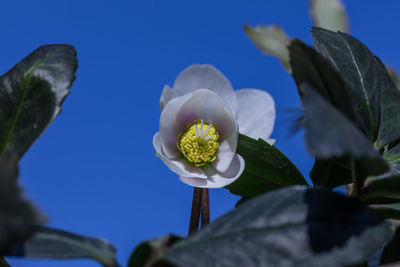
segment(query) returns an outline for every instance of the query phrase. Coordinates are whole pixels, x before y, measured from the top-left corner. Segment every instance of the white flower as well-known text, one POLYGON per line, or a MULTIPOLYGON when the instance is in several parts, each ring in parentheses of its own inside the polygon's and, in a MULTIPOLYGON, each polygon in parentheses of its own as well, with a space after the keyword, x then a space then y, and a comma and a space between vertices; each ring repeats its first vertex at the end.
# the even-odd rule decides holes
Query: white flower
POLYGON ((178 75, 172 89, 166 85, 160 100, 161 115, 159 126, 159 132, 153 136, 153 145, 158 155, 171 170, 178 174, 181 181, 192 186, 206 188, 216 188, 223 187, 235 181, 243 172, 245 163, 242 157, 236 153, 239 132, 256 139, 261 138, 272 144, 273 140, 269 138, 273 129, 275 117, 275 108, 273 99, 268 93, 255 89, 242 89, 235 92, 227 78, 212 65, 191 65, 178 75))

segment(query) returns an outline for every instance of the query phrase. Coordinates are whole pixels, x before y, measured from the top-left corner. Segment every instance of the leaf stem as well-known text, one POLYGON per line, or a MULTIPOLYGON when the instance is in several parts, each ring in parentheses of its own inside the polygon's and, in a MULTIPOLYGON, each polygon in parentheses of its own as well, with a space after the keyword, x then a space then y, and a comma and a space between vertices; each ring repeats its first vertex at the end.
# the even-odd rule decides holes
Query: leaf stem
POLYGON ((210 223, 210 219, 209 202, 209 189, 207 188, 202 188, 201 205, 201 225, 202 227, 210 223))
POLYGON ((329 178, 329 176, 331 173, 333 164, 334 164, 333 160, 329 160, 327 164, 328 164, 325 169, 321 180, 320 185, 321 186, 327 187, 329 178))
POLYGON ((193 195, 191 213, 189 227, 188 235, 189 235, 197 231, 199 226, 200 215, 201 209, 202 189, 197 187, 194 187, 193 191, 193 195))
POLYGON ((351 172, 353 184, 353 190, 351 196, 355 197, 359 197, 361 192, 362 186, 362 182, 361 184, 357 173, 356 167, 356 163, 353 157, 351 160, 351 172))

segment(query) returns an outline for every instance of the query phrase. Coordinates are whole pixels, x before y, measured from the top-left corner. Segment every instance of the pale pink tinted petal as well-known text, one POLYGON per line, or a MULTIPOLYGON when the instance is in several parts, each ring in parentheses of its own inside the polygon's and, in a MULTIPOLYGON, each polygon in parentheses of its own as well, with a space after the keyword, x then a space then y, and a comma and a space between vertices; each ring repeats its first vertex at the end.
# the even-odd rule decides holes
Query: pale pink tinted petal
POLYGON ((191 65, 180 73, 176 79, 173 88, 177 95, 183 95, 201 88, 206 89, 210 89, 224 99, 228 104, 233 112, 236 114, 237 106, 237 102, 236 97, 231 84, 229 80, 218 70, 214 66, 208 65, 191 65))
POLYGON ((160 98, 160 109, 162 112, 164 108, 168 102, 172 99, 176 97, 175 92, 167 85, 165 85, 162 94, 160 98))
POLYGON ((221 107, 214 111, 213 116, 210 122, 218 127, 218 132, 220 137, 220 141, 223 141, 229 138, 233 135, 237 134, 238 128, 237 122, 236 121, 232 113, 232 112, 229 111, 227 107, 221 107))
POLYGON ((263 91, 256 89, 241 89, 236 92, 237 97, 238 101, 238 114, 239 132, 256 139, 260 138, 267 140, 270 136, 272 132, 274 126, 275 118, 275 105, 272 97, 267 93, 263 91))
POLYGON ((230 138, 222 142, 219 147, 217 157, 212 163, 212 165, 216 170, 220 172, 224 172, 227 171, 228 167, 230 166, 231 162, 234 157, 236 153, 237 144, 238 140, 238 135, 236 134, 232 134, 230 138))
POLYGON ((245 163, 243 159, 240 155, 236 154, 236 155, 233 159, 231 164, 226 172, 222 173, 217 171, 210 167, 206 172, 208 177, 207 179, 202 179, 190 177, 180 176, 180 180, 185 183, 192 186, 204 188, 220 188, 228 185, 232 183, 239 178, 242 173, 244 169, 245 163))
POLYGON ((165 154, 161 145, 160 139, 159 137, 159 133, 156 133, 153 138, 153 145, 155 149, 157 154, 160 158, 167 166, 170 169, 177 174, 181 176, 183 175, 189 177, 195 177, 198 179, 206 179, 207 177, 203 170, 186 161, 187 160, 182 157, 181 157, 174 159, 169 159, 165 154))
POLYGON ((191 94, 198 99, 202 106, 202 110, 204 111, 202 119, 211 123, 214 116, 214 114, 217 110, 226 106, 227 104, 223 99, 214 92, 208 89, 198 89, 191 94))
POLYGON ((179 121, 179 124, 183 124, 187 125, 195 120, 203 120, 215 125, 224 132, 221 135, 222 140, 228 137, 237 130, 236 122, 225 101, 215 93, 207 89, 198 89, 192 93, 192 95, 182 106, 178 112, 177 117, 177 121, 179 121))
POLYGON ((200 99, 197 98, 195 94, 188 94, 191 95, 187 100, 181 107, 178 112, 177 111, 176 118, 177 124, 185 126, 181 132, 182 133, 186 128, 189 124, 196 120, 199 120, 204 119, 204 115, 205 111, 200 99))
POLYGON ((191 96, 190 94, 175 98, 169 101, 162 112, 160 118, 159 128, 160 134, 160 138, 165 154, 170 158, 174 158, 180 154, 179 150, 177 148, 176 144, 179 133, 183 132, 187 126, 181 124, 176 120, 178 112, 182 106, 191 96))

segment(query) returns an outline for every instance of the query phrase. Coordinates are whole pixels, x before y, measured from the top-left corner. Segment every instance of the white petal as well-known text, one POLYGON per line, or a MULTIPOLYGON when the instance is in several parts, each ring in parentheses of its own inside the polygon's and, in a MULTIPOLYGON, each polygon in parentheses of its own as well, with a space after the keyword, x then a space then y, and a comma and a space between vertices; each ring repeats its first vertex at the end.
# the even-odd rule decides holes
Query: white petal
POLYGON ((217 94, 221 97, 227 102, 234 114, 236 114, 237 106, 237 102, 236 97, 231 84, 229 80, 218 70, 214 66, 208 65, 191 65, 180 73, 176 79, 174 84, 173 89, 177 95, 183 95, 201 88, 211 90, 217 94))
POLYGON ((182 130, 186 130, 186 128, 189 124, 196 120, 200 120, 202 119, 206 120, 204 115, 206 112, 203 107, 201 99, 200 99, 193 93, 190 94, 190 96, 180 108, 176 115, 176 118, 177 124, 184 125, 185 125, 185 128, 182 130))
POLYGON ((160 134, 160 138, 163 149, 168 158, 173 158, 177 157, 180 153, 176 146, 177 139, 178 135, 186 129, 186 125, 179 124, 179 121, 177 121, 177 114, 182 106, 191 96, 190 94, 175 98, 169 101, 162 112, 160 118, 159 128, 160 134))
POLYGON ((217 126, 221 133, 220 133, 222 141, 230 137, 231 134, 237 132, 237 128, 236 121, 233 114, 230 110, 225 101, 215 93, 207 89, 198 89, 192 93, 192 95, 181 107, 177 114, 177 119, 179 122, 179 124, 183 124, 187 125, 195 120, 203 120, 217 126))
POLYGON ((212 164, 216 170, 221 172, 225 172, 228 168, 232 160, 236 153, 238 138, 238 127, 236 121, 232 118, 232 114, 229 114, 225 108, 217 110, 214 114, 213 122, 218 128, 218 132, 220 136, 220 143, 216 160, 212 164))
POLYGON ((237 97, 238 101, 238 114, 239 132, 256 139, 260 138, 267 140, 270 136, 272 132, 274 126, 275 116, 275 105, 273 99, 267 92, 256 89, 241 89, 236 92, 237 97))
POLYGON ((219 147, 218 150, 217 158, 212 162, 212 166, 219 172, 226 172, 236 154, 237 143, 238 141, 238 136, 237 134, 233 134, 230 138, 222 142, 219 147))
POLYGON ((167 85, 165 85, 162 94, 160 98, 160 109, 162 112, 164 108, 168 102, 172 99, 176 97, 175 92, 167 85))
POLYGON ((240 155, 236 154, 231 164, 226 172, 222 173, 215 170, 211 167, 206 171, 208 178, 206 179, 202 179, 190 177, 180 176, 180 180, 185 183, 192 186, 204 188, 220 188, 228 185, 232 183, 239 178, 242 173, 244 169, 245 163, 243 159, 240 155))
POLYGON ((177 120, 186 125, 187 125, 195 120, 202 120, 209 122, 214 125, 217 126, 221 144, 218 151, 217 158, 213 163, 213 165, 218 171, 225 172, 229 166, 236 152, 238 136, 238 127, 232 113, 227 106, 224 106, 225 102, 217 95, 213 92, 207 89, 199 89, 192 93, 192 95, 182 106, 177 115, 177 120))
POLYGON ((153 138, 153 145, 155 149, 157 154, 160 158, 172 171, 181 176, 183 175, 189 177, 196 177, 196 179, 207 179, 206 175, 202 169, 198 167, 196 167, 192 164, 188 162, 182 157, 181 157, 174 159, 169 159, 165 154, 161 145, 160 139, 159 137, 159 133, 156 133, 153 138))
POLYGON ((269 139, 264 140, 271 145, 275 145, 274 144, 276 141, 276 139, 275 139, 267 138, 269 139))
POLYGON ((238 130, 238 125, 235 119, 233 114, 229 111, 227 107, 220 107, 219 109, 215 110, 210 121, 210 123, 211 123, 217 126, 220 139, 221 142, 231 137, 232 134, 237 134, 238 130))

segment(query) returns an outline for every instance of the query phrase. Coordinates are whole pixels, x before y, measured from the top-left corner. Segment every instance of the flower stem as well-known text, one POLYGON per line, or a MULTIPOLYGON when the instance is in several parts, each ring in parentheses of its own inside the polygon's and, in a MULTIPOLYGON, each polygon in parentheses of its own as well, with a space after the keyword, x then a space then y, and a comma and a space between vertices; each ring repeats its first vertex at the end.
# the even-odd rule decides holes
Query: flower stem
POLYGON ((190 220, 189 227, 189 231, 188 233, 189 235, 197 231, 199 226, 200 215, 201 207, 202 189, 197 187, 194 187, 193 194, 192 206, 190 220))
POLYGON ((202 189, 201 204, 201 225, 202 227, 210 223, 210 219, 209 202, 209 190, 208 188, 204 188, 202 189))

